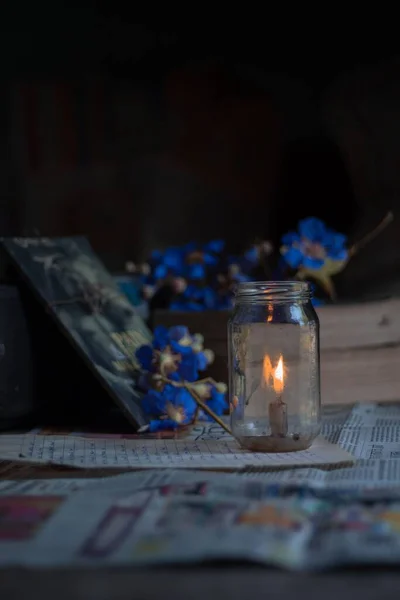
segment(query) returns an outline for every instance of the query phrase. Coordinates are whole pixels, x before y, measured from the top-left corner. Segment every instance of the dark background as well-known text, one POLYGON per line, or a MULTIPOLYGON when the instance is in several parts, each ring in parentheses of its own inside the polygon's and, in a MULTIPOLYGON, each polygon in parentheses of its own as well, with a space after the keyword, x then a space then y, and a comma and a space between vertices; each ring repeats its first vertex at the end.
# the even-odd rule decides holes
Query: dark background
MULTIPOLYGON (((3 3, 0 12, 2 87, 0 113, 2 144, 0 179, 0 234, 86 235, 111 270, 121 270, 126 259, 143 260, 152 248, 225 236, 233 250, 242 248, 257 235, 279 243, 279 236, 305 216, 317 215, 355 240, 372 228, 388 210, 399 207, 400 177, 400 48, 395 35, 336 14, 327 6, 324 14, 296 15, 288 6, 277 16, 267 6, 255 13, 246 12, 214 14, 198 7, 165 18, 154 5, 148 18, 140 19, 136 5, 115 2, 3 3)), ((399 227, 396 223, 352 261, 338 280, 341 296, 394 292, 400 279, 399 227)))

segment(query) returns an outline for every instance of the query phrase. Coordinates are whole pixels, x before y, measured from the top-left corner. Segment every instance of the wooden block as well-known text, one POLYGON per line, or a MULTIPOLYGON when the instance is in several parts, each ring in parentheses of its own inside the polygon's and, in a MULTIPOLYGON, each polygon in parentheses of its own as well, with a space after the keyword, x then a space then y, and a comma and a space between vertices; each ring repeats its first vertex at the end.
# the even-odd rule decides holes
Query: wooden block
POLYGON ((392 347, 368 348, 353 350, 330 351, 322 353, 321 360, 321 379, 322 399, 324 404, 387 401, 398 401, 400 397, 400 349, 397 345, 392 347))
MULTIPOLYGON (((374 302, 323 306, 317 310, 320 322, 322 400, 324 404, 333 403, 343 403, 389 401, 400 399, 400 299, 390 299, 374 302)), ((215 311, 208 311, 197 313, 171 312, 163 311, 155 314, 154 323, 169 326, 180 324, 186 324, 192 333, 197 332, 204 334, 206 347, 211 348, 217 355, 212 375, 217 379, 227 382, 227 321, 230 313, 215 311)))
POLYGON ((400 299, 390 299, 382 301, 344 305, 331 305, 322 307, 317 310, 320 322, 321 351, 339 348, 352 348, 375 347, 390 344, 400 344, 400 299))

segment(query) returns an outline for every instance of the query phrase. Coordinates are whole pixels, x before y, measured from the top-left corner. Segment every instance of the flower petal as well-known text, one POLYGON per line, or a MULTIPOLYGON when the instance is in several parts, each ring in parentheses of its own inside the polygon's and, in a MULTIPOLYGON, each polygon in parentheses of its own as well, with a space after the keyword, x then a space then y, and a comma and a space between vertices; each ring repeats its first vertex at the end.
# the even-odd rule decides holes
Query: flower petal
POLYGON ((218 254, 222 252, 224 250, 225 246, 225 241, 220 239, 221 240, 216 239, 218 240, 213 240, 204 245, 204 250, 207 252, 212 252, 218 254))
POLYGON ((286 246, 291 246, 294 242, 298 242, 300 241, 300 237, 298 233, 292 231, 287 233, 282 236, 282 244, 286 246))
POLYGON ((176 430, 179 426, 179 424, 175 421, 171 419, 158 419, 156 420, 151 420, 150 422, 148 432, 153 433, 160 431, 167 430, 176 430))
POLYGON ((155 390, 151 390, 143 397, 141 402, 143 410, 150 415, 158 416, 164 414, 165 412, 166 396, 165 389, 161 392, 155 390))
POLYGON ((169 343, 169 333, 167 328, 163 326, 157 326, 153 333, 153 347, 159 350, 164 350, 169 343))
POLYGON ((175 301, 170 304, 169 309, 173 311, 186 311, 187 309, 186 303, 182 301, 175 301))
POLYGON ((347 259, 348 257, 348 252, 346 248, 341 248, 343 249, 330 249, 328 252, 328 257, 336 261, 342 261, 347 259))
POLYGON ((205 287, 203 293, 203 300, 205 308, 209 309, 213 309, 215 307, 216 301, 216 291, 214 290, 210 287, 205 287))
POLYGON ((203 256, 203 258, 204 264, 209 265, 215 265, 219 262, 218 261, 217 257, 209 253, 205 252, 203 256))
POLYGON ((170 340, 170 347, 173 352, 173 353, 178 354, 182 356, 187 355, 189 355, 193 353, 191 346, 186 345, 182 345, 178 342, 174 340, 170 340))
POLYGON ((206 274, 206 272, 203 264, 193 264, 188 267, 188 278, 194 280, 204 279, 206 274))
POLYGON ((150 371, 152 368, 153 350, 152 346, 148 345, 143 345, 136 350, 135 355, 141 366, 143 370, 150 371))
MULTIPOLYGON (((211 396, 209 400, 207 400, 207 404, 216 415, 222 415, 228 406, 226 399, 226 394, 218 391, 213 385, 212 387, 211 396)), ((212 417, 208 416, 207 417, 208 420, 212 420, 212 417)))
POLYGON ((173 401, 172 404, 177 407, 183 407, 185 413, 185 417, 184 423, 189 421, 192 419, 195 412, 197 408, 197 404, 188 390, 184 388, 176 388, 177 392, 173 401))
POLYGON ((177 248, 171 248, 166 250, 164 254, 163 263, 168 267, 174 269, 182 269, 183 258, 181 249, 177 248))
POLYGON ((153 261, 157 261, 161 260, 163 255, 161 251, 159 250, 153 250, 150 255, 151 260, 153 261))
POLYGON ((174 326, 169 328, 169 338, 172 340, 179 342, 181 339, 186 337, 190 335, 189 332, 188 328, 185 326, 174 326))
POLYGON ((189 242, 183 246, 183 250, 184 254, 190 254, 196 251, 197 247, 196 243, 192 241, 193 242, 189 242))
POLYGON ((185 306, 185 310, 190 311, 203 311, 205 307, 200 304, 195 302, 188 302, 185 306))
POLYGON ((298 229, 300 236, 316 242, 322 242, 327 232, 327 229, 323 221, 317 218, 313 217, 309 217, 300 221, 298 225, 298 229))
POLYGON ((303 267, 311 269, 319 269, 324 266, 325 261, 322 259, 312 257, 308 256, 304 256, 303 258, 302 265, 303 267))
POLYGON ((333 231, 329 231, 324 241, 324 244, 326 248, 327 252, 329 256, 333 256, 335 253, 339 253, 345 250, 346 240, 347 242, 347 237, 344 235, 333 231))
POLYGON ((192 353, 186 353, 182 355, 182 359, 179 365, 178 372, 182 379, 191 382, 198 380, 198 364, 196 354, 192 353))
POLYGON ((287 250, 283 253, 283 257, 286 263, 291 267, 295 269, 299 267, 302 264, 303 260, 303 256, 302 252, 298 249, 296 248, 290 247, 286 249, 287 250))
POLYGON ((233 281, 237 282, 238 283, 252 281, 252 280, 251 276, 248 275, 241 272, 239 272, 232 276, 233 281))
POLYGON ((162 279, 166 277, 168 273, 168 269, 166 265, 162 264, 160 264, 156 266, 153 272, 154 278, 157 280, 162 279))
POLYGON ((197 366, 198 370, 202 371, 206 369, 209 363, 207 357, 204 352, 198 352, 196 355, 197 362, 197 366))
POLYGON ((251 263, 257 263, 259 259, 259 251, 257 247, 253 245, 253 247, 246 251, 244 254, 245 259, 247 260, 251 263))

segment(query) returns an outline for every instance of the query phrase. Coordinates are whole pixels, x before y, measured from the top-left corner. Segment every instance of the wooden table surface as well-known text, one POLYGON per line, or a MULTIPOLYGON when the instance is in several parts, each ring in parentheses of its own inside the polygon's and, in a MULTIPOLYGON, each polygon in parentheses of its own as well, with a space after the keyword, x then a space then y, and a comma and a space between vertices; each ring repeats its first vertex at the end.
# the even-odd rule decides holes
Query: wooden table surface
POLYGON ((210 567, 177 569, 149 569, 119 568, 110 569, 36 570, 8 569, 0 571, 0 597, 5 600, 11 599, 36 600, 157 600, 161 599, 188 600, 211 600, 218 599, 241 600, 246 599, 289 600, 376 600, 397 599, 400 595, 400 574, 393 570, 377 570, 343 571, 315 574, 292 573, 251 566, 210 567))

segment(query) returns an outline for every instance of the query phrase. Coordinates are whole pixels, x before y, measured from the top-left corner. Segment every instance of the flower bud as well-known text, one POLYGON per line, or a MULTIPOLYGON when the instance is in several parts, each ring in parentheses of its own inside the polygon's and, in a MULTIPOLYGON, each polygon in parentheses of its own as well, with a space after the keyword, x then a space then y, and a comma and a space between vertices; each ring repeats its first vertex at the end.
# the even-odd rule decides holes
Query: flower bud
POLYGON ((210 397, 210 385, 206 383, 195 383, 191 385, 191 386, 193 390, 201 399, 205 399, 210 397))
POLYGON ((220 393, 226 393, 228 388, 226 384, 223 382, 217 382, 215 385, 216 390, 220 393))
POLYGON ((210 349, 205 349, 204 352, 204 354, 208 363, 208 364, 212 364, 214 361, 215 357, 215 353, 210 349))
POLYGON ((136 273, 137 269, 136 264, 132 261, 127 261, 125 264, 125 270, 129 273, 136 273))
POLYGON ((142 275, 143 274, 145 276, 149 276, 151 272, 151 268, 149 264, 147 263, 142 263, 139 268, 142 275))

